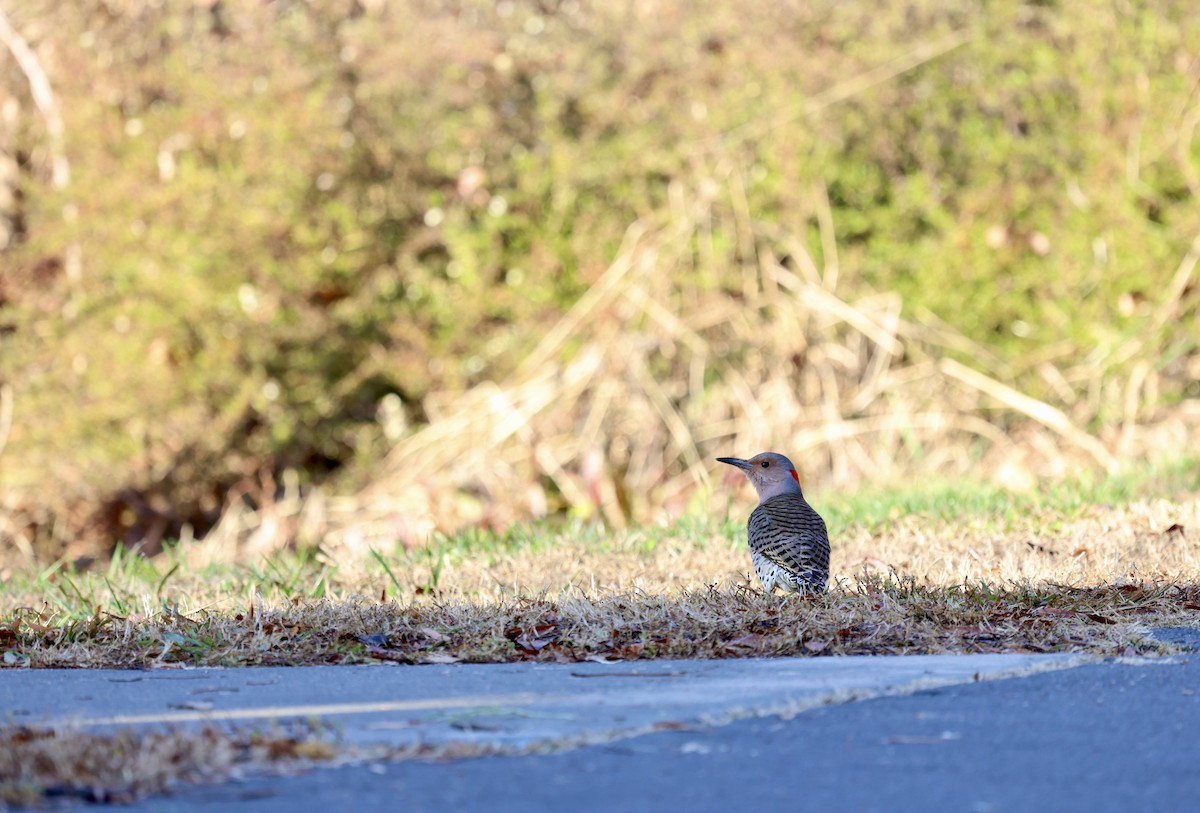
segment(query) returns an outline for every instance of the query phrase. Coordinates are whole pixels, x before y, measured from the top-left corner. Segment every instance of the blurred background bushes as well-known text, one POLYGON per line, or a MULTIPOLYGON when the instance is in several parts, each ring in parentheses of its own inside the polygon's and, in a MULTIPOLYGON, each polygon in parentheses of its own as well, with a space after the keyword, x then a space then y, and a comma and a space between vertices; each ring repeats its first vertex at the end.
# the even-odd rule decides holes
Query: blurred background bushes
POLYGON ((225 0, 24 0, 6 13, 47 74, 63 119, 69 183, 52 183, 53 142, 18 59, 0 60, 10 237, 0 257, 0 380, 12 409, 0 461, 0 499, 9 539, 44 554, 105 551, 115 540, 157 542, 210 529, 231 500, 264 501, 287 478, 344 491, 366 483, 395 440, 430 422, 427 397, 505 378, 611 263, 630 225, 707 194, 717 202, 688 263, 667 270, 684 290, 741 296, 746 287, 747 219, 807 252, 844 300, 895 291, 908 315, 963 337, 945 350, 1013 387, 1069 410, 1096 433, 1125 413, 1082 368, 1125 376, 1136 355, 1153 359, 1156 404, 1199 398, 1195 282, 1176 270, 1200 230, 1200 30, 1190 1, 816 3, 535 0, 236 2, 225 0))

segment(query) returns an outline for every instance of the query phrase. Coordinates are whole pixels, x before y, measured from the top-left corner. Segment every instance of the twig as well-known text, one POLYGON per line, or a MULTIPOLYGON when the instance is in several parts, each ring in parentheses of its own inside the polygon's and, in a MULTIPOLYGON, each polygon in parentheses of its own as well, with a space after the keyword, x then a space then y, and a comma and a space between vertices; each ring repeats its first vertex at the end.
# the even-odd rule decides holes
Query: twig
POLYGON ((824 268, 822 282, 826 290, 832 292, 837 288, 840 267, 832 208, 828 194, 827 186, 822 183, 814 185, 814 195, 817 201, 816 208, 822 246, 823 264, 824 268))
POLYGON ((637 358, 634 373, 643 390, 660 415, 684 457, 695 481, 707 486, 708 480, 707 467, 701 464, 700 457, 695 441, 687 422, 679 413, 645 366, 637 358))
POLYGON ((1180 303, 1189 287, 1192 275, 1200 259, 1200 235, 1194 239, 1184 257, 1181 261, 1168 287, 1166 295, 1156 311, 1151 323, 1151 331, 1156 331, 1165 325, 1167 321, 1177 315, 1180 303))
POLYGON ((554 326, 522 364, 518 372, 518 377, 522 377, 546 364, 586 319, 590 313, 619 292, 618 285, 625 276, 635 265, 636 256, 635 248, 648 229, 641 221, 637 221, 627 230, 625 242, 611 266, 580 298, 561 320, 554 326))
POLYGON ((6 447, 12 425, 13 411, 13 393, 11 385, 6 383, 0 386, 0 456, 2 456, 6 447))
POLYGON ((50 150, 52 158, 52 181, 55 189, 64 189, 69 181, 69 163, 64 150, 64 136, 65 130, 59 106, 47 76, 37 56, 20 33, 13 27, 4 11, 0 8, 0 40, 10 52, 28 81, 32 98, 44 118, 50 141, 50 150))
POLYGON ((816 312, 832 316, 850 325, 891 354, 898 355, 902 352, 903 348, 896 338, 895 332, 877 324, 868 316, 828 291, 816 286, 805 284, 795 275, 785 269, 779 269, 777 276, 780 285, 796 293, 804 304, 816 312))
POLYGON ((962 46, 971 40, 973 33, 970 29, 954 32, 934 41, 920 44, 908 53, 840 83, 829 89, 809 99, 797 110, 790 111, 765 121, 751 122, 729 130, 721 136, 727 145, 732 138, 740 141, 762 135, 769 131, 789 124, 799 119, 809 117, 825 109, 926 64, 962 46))
POLYGON ((1093 354, 1090 369, 1094 371, 1099 369, 1101 365, 1108 367, 1123 363, 1140 352, 1150 338, 1156 337, 1158 333, 1178 312, 1180 303, 1188 289, 1194 271, 1200 259, 1200 235, 1193 239, 1188 251, 1179 263, 1165 294, 1149 323, 1111 352, 1100 354, 1093 354))
POLYGON ((958 362, 948 358, 941 360, 939 367, 943 373, 969 386, 994 398, 1007 406, 1024 414, 1054 431, 1089 454, 1108 471, 1113 472, 1118 466, 1117 460, 1099 440, 1074 426, 1066 414, 1051 405, 1022 393, 958 362))

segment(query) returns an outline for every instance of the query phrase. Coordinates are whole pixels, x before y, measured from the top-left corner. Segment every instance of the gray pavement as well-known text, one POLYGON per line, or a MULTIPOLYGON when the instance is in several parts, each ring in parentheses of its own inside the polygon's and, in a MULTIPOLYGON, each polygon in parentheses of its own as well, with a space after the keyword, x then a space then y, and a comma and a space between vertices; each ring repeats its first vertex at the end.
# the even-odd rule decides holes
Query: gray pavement
POLYGON ((389 763, 313 771, 288 779, 265 778, 182 791, 172 797, 140 803, 132 811, 178 811, 182 813, 333 811, 581 811, 787 811, 1027 813, 1034 811, 1194 811, 1200 807, 1200 658, 1194 656, 1144 664, 1109 662, 1000 681, 976 682, 813 709, 790 718, 754 717, 726 725, 666 731, 553 754, 460 760, 449 763, 389 763))
MULTIPOLYGON (((436 762, 373 762, 307 770, 296 776, 254 776, 215 786, 187 786, 126 808, 133 811, 423 810, 724 810, 737 807, 859 811, 1200 810, 1200 654, 1167 658, 1105 661, 1067 656, 933 656, 551 665, 381 667, 130 672, 0 670, 0 711, 8 721, 99 728, 121 725, 187 724, 202 720, 238 722, 316 715, 332 721, 349 743, 369 749, 386 742, 480 742, 534 753, 436 762)), ((1200 643, 1195 633, 1177 632, 1180 644, 1200 643)))
POLYGON ((677 725, 714 725, 749 716, 791 714, 820 705, 1072 666, 1088 659, 1082 656, 989 655, 624 662, 568 664, 467 664, 418 666, 272 667, 249 669, 169 669, 139 672, 106 670, 27 670, 0 672, 0 707, 8 721, 69 728, 110 729, 117 726, 204 723, 249 723, 295 718, 328 720, 347 742, 360 745, 467 742, 517 749, 539 744, 570 745, 602 742, 677 725))
POLYGON ((1012 679, 964 684, 813 709, 790 718, 752 717, 723 726, 666 731, 548 755, 491 757, 444 763, 399 762, 314 771, 286 780, 256 779, 210 788, 192 788, 131 807, 136 811, 177 811, 181 813, 333 811, 596 811, 788 811, 1026 813, 1033 811, 1192 811, 1200 809, 1200 656, 1149 663, 1099 663, 1012 679))

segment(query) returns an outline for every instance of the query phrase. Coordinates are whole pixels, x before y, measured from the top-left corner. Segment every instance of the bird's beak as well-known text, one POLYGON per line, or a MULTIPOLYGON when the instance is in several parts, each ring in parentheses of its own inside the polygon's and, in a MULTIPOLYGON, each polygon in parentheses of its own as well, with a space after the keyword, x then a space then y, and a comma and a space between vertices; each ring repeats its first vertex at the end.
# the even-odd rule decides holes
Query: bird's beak
POLYGON ((720 462, 734 466, 748 472, 754 467, 746 460, 728 457, 716 458, 720 462))

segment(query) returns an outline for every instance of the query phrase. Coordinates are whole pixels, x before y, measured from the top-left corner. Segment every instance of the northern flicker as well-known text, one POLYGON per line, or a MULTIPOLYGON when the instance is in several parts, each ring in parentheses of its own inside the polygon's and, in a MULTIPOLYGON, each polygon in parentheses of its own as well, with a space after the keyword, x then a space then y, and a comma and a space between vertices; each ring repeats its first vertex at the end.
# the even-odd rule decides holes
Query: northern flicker
POLYGON ((785 591, 806 594, 824 592, 828 578, 830 549, 826 526, 822 518, 805 500, 794 465, 783 454, 764 452, 747 460, 724 457, 717 460, 741 469, 756 489, 760 501, 748 520, 748 542, 754 567, 766 593, 771 594, 777 586, 785 591))

